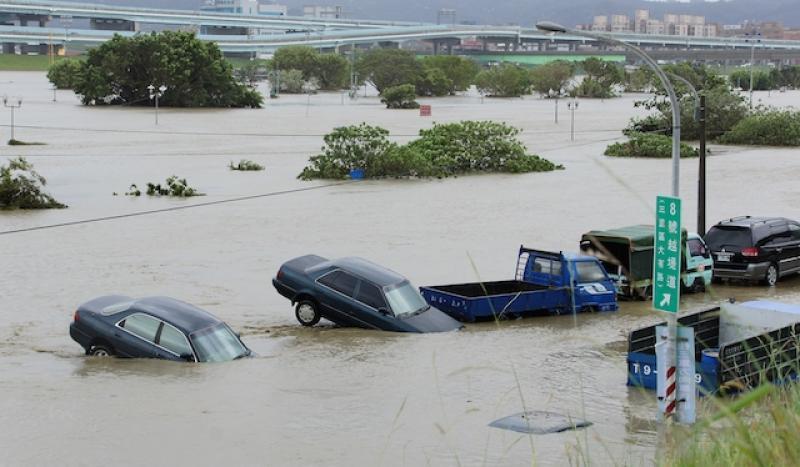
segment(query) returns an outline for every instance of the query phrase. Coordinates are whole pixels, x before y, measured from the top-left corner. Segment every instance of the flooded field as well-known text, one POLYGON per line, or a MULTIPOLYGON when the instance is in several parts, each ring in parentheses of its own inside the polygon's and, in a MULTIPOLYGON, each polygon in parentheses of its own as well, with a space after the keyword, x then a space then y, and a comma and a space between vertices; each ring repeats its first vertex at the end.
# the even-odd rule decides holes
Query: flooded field
MULTIPOLYGON (((626 388, 625 341, 628 330, 659 320, 646 302, 623 302, 619 312, 468 325, 464 331, 437 335, 402 335, 328 326, 304 329, 296 323, 291 305, 274 291, 270 281, 283 261, 309 252, 328 257, 360 255, 396 270, 420 285, 512 278, 518 246, 575 251, 583 231, 652 221, 654 196, 670 192, 670 161, 612 160, 601 154, 636 111, 631 103, 642 96, 582 101, 576 115, 576 139, 570 142, 567 102, 560 101, 560 123, 553 123, 554 102, 532 98, 496 101, 471 95, 421 101, 433 105, 433 118, 421 118, 416 111, 388 111, 372 96, 351 101, 341 95, 283 96, 259 110, 162 110, 156 127, 152 108, 83 108, 71 92, 59 90, 56 102, 42 73, 0 73, 1 93, 25 98, 16 115, 16 139, 47 145, 0 148, 0 157, 25 155, 48 180, 50 192, 70 209, 33 212, 0 212, 0 232, 260 195, 249 200, 0 235, 0 452, 6 465, 142 464, 313 465, 524 465, 562 465, 580 455, 594 464, 652 465, 658 443, 655 394, 626 388), (565 166, 566 170, 541 174, 472 176, 443 180, 357 182, 333 185, 295 179, 332 127, 363 122, 384 126, 402 142, 433 122, 492 118, 520 127, 529 150, 565 166), (231 324, 260 356, 224 364, 195 365, 143 360, 88 359, 66 332, 77 304, 110 292, 136 296, 170 295, 207 309, 231 324), (526 409, 555 411, 594 422, 584 431, 528 437, 488 427, 491 421, 526 409), (207 196, 185 200, 119 197, 131 183, 161 182, 175 173, 207 196), (265 172, 240 173, 227 170, 228 162, 248 158, 266 166, 265 172)), ((715 147, 708 161, 708 222, 743 214, 781 215, 800 219, 798 150, 715 147)), ((709 294, 685 296, 686 310, 732 297, 800 301, 800 278, 788 278, 772 289, 755 286, 717 286, 709 294)), ((695 228, 697 161, 684 161, 680 171, 685 223, 695 228)), ((800 106, 800 92, 757 94, 764 104, 800 106)))

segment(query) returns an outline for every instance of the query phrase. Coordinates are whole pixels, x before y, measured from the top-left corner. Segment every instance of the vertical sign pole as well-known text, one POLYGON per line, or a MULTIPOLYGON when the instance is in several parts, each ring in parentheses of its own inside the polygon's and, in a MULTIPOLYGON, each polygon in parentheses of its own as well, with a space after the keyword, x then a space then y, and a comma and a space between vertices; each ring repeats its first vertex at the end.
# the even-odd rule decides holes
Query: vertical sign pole
POLYGON ((680 303, 681 264, 682 244, 681 201, 678 197, 658 196, 656 202, 656 223, 654 236, 653 306, 657 310, 668 312, 668 339, 664 350, 666 355, 664 363, 665 367, 658 368, 659 374, 664 374, 658 378, 665 378, 664 401, 664 418, 669 419, 674 415, 677 407, 676 391, 677 387, 676 349, 677 335, 677 314, 680 303))
POLYGON ((699 96, 700 103, 699 108, 700 144, 699 151, 699 175, 698 198, 698 224, 697 231, 702 237, 706 232, 705 226, 706 222, 705 209, 706 211, 706 97, 704 93, 699 96))

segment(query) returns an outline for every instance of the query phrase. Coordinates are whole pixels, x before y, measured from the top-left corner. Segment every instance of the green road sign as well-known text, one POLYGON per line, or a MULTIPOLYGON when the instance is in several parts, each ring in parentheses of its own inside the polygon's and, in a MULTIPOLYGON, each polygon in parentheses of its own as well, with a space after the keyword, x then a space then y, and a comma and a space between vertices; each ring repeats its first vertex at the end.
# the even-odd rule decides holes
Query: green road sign
POLYGON ((673 313, 677 313, 679 308, 681 275, 681 251, 682 247, 681 236, 682 229, 681 222, 681 201, 678 197, 658 196, 656 203, 656 219, 654 245, 653 300, 653 306, 657 310, 673 313))

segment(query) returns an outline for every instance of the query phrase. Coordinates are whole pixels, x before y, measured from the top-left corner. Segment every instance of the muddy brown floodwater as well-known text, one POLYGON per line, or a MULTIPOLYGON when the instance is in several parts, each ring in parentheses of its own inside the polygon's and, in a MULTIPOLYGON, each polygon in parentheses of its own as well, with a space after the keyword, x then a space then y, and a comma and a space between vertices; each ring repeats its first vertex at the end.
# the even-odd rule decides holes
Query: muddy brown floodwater
MULTIPOLYGON (((359 182, 225 204, 0 236, 0 449, 3 465, 193 464, 198 465, 530 465, 563 465, 580 453, 594 464, 652 464, 658 443, 655 396, 626 387, 625 341, 628 330, 659 320, 644 302, 623 303, 620 312, 468 325, 464 331, 434 335, 404 335, 323 326, 305 330, 296 323, 289 303, 274 291, 269 281, 283 261, 309 252, 331 257, 360 255, 396 270, 420 285, 512 278, 518 245, 557 250, 575 250, 583 231, 652 221, 654 196, 669 192, 670 161, 608 159, 601 153, 634 113, 633 97, 582 101, 576 115, 576 142, 570 142, 568 112, 562 99, 559 125, 553 122, 553 102, 538 99, 492 100, 471 96, 431 99, 433 118, 422 118, 414 111, 385 111, 374 96, 351 101, 338 94, 280 97, 259 110, 163 110, 155 127, 151 108, 83 108, 70 91, 60 91, 55 103, 43 73, 0 73, 0 93, 25 98, 17 119, 16 138, 48 145, 0 148, 1 156, 26 155, 49 180, 49 189, 69 210, 0 212, 1 231, 324 185, 294 179, 310 155, 321 147, 321 136, 334 127, 363 121, 384 126, 401 142, 433 123, 470 119, 502 120, 523 129, 522 138, 531 150, 565 166, 567 170, 541 174, 469 176, 445 180, 359 182), (144 360, 89 359, 67 334, 74 307, 87 299, 110 293, 174 296, 206 308, 231 324, 260 357, 223 364, 196 365, 144 360), (490 421, 528 408, 583 417, 595 423, 589 430, 529 437, 488 427, 490 421), (188 200, 118 197, 132 184, 160 181, 176 173, 207 196, 188 200), (244 157, 267 166, 264 172, 236 173, 225 166, 244 157)), ((716 148, 709 160, 709 222, 743 213, 799 217, 800 160, 796 149, 716 148)), ((710 293, 684 297, 685 310, 731 297, 800 301, 800 278, 788 278, 771 289, 754 286, 718 286, 710 293)), ((697 161, 683 161, 680 176, 686 224, 695 227, 697 161)), ((766 105, 800 105, 799 92, 756 94, 766 105)))

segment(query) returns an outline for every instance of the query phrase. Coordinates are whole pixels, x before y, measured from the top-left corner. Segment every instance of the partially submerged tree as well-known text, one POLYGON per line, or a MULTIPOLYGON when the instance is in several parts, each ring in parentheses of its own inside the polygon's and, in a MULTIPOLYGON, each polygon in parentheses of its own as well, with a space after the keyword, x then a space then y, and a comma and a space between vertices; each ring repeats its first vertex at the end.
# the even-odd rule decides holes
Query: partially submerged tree
POLYGON ((112 39, 89 51, 87 60, 82 63, 80 77, 74 89, 86 105, 96 104, 152 105, 148 85, 160 86, 165 85, 167 89, 160 98, 159 104, 163 106, 186 107, 259 107, 263 101, 262 96, 256 91, 236 81, 232 72, 232 65, 225 59, 216 43, 200 41, 193 33, 165 31, 166 32, 139 35, 128 38, 116 34, 112 39))
POLYGON ((614 86, 624 83, 625 76, 621 66, 615 63, 601 60, 595 57, 591 57, 579 63, 585 75, 580 84, 573 89, 572 94, 579 97, 600 98, 608 98, 616 96, 614 86))
POLYGON ((316 80, 322 90, 334 90, 346 88, 348 84, 348 72, 349 64, 343 56, 336 54, 323 54, 310 46, 286 46, 278 49, 273 56, 272 63, 273 69, 285 72, 291 70, 300 70, 303 80, 307 81, 316 80))
POLYGON ((529 73, 523 68, 517 65, 509 63, 504 63, 479 72, 475 79, 477 88, 482 93, 494 97, 518 97, 529 93, 531 85, 529 73))
POLYGON ((381 102, 385 104, 390 109, 415 109, 421 107, 416 101, 416 95, 415 86, 411 84, 405 84, 386 88, 381 94, 381 102))
POLYGON ((433 55, 424 57, 419 60, 424 70, 439 70, 449 82, 449 86, 448 93, 453 94, 460 91, 466 91, 473 83, 475 77, 480 70, 478 64, 474 61, 468 58, 451 55, 433 55))
POLYGON ((59 89, 74 89, 81 75, 81 61, 76 59, 62 59, 57 61, 49 67, 47 74, 48 80, 59 89))
POLYGON ((67 206, 58 202, 49 194, 43 191, 46 184, 46 179, 35 171, 32 165, 23 156, 14 159, 10 159, 6 165, 0 166, 0 209, 31 209, 66 208, 67 206))
POLYGON ((367 52, 360 57, 356 66, 360 77, 371 84, 380 92, 387 88, 404 84, 415 84, 421 74, 422 66, 417 60, 414 53, 406 50, 386 48, 376 48, 367 52))
POLYGON ((533 90, 546 97, 552 91, 560 94, 562 90, 566 89, 570 81, 574 75, 574 64, 563 60, 558 60, 537 66, 530 71, 530 77, 533 90))

